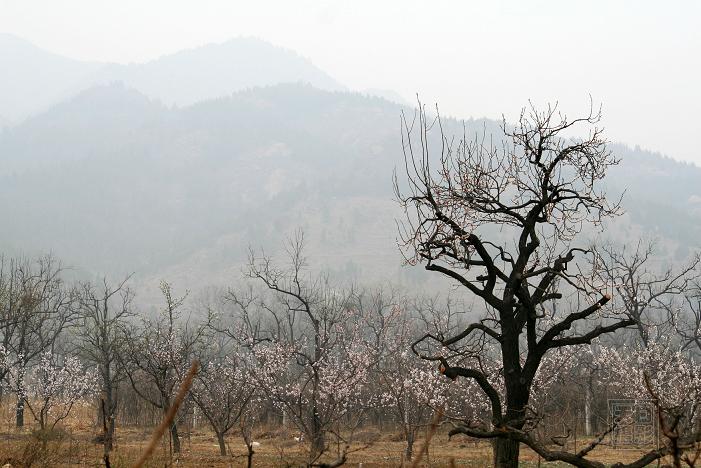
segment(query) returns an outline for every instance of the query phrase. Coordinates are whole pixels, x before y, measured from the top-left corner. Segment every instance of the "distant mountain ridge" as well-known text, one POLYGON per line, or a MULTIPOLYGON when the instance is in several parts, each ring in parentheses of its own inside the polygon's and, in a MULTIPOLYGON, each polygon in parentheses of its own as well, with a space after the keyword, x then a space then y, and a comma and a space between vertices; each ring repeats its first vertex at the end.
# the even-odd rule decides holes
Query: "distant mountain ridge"
POLYGON ((255 38, 239 38, 216 44, 209 44, 168 55, 144 63, 127 65, 76 61, 45 51, 15 36, 0 33, 0 63, 4 71, 0 75, 0 127, 3 120, 14 123, 46 110, 51 106, 96 85, 119 82, 167 105, 188 105, 201 101, 225 96, 247 88, 291 82, 307 83, 324 90, 345 90, 346 88, 299 54, 255 38))
MULTIPOLYGON (((141 283, 153 286, 165 278, 194 289, 210 284, 236 281, 249 246, 277 249, 285 236, 302 226, 310 243, 310 261, 317 267, 360 282, 389 281, 424 287, 436 279, 419 268, 404 268, 397 246, 395 218, 401 215, 392 195, 392 171, 402 166, 399 114, 413 111, 401 96, 384 89, 352 93, 298 54, 255 39, 239 39, 180 52, 147 63, 128 66, 79 62, 50 54, 13 37, 0 34, 0 61, 8 65, 9 73, 0 73, 0 218, 6 220, 0 233, 1 254, 53 252, 69 264, 91 273, 117 275, 135 271, 141 283)), ((678 260, 699 247, 701 235, 701 168, 616 143, 610 147, 623 161, 606 180, 613 195, 625 192, 626 215, 604 233, 614 239, 659 238, 664 257, 678 260)), ((467 119, 467 131, 498 132, 498 122, 467 119)), ((445 118, 446 133, 461 135, 464 129, 460 120, 445 118)))
MULTIPOLYGON (((99 86, 88 90, 0 134, 0 217, 8 221, 0 232, 0 240, 6 252, 40 252, 51 250, 70 264, 95 272, 117 274, 136 271, 139 278, 150 285, 162 277, 195 289, 210 283, 236 281, 248 246, 277 249, 284 237, 300 226, 306 230, 312 263, 344 277, 367 282, 389 280, 400 283, 429 284, 420 268, 404 268, 397 248, 395 220, 400 214, 392 193, 392 171, 402 163, 398 116, 406 108, 385 99, 356 93, 323 91, 308 85, 286 84, 244 90, 229 96, 179 108, 169 107, 122 85, 99 86)), ((621 166, 613 169, 608 181, 614 195, 627 188, 625 204, 628 213, 610 234, 619 238, 660 237, 665 255, 678 259, 697 246, 701 230, 701 169, 636 149, 613 144, 612 151, 623 159, 621 166)), ((467 131, 497 131, 497 121, 467 120, 467 131)), ((462 124, 455 119, 445 119, 446 132, 462 134, 462 124)))
POLYGON ((0 98, 0 119, 8 123, 16 123, 31 115, 41 112, 71 95, 75 90, 74 86, 88 75, 98 69, 103 64, 78 61, 48 52, 14 36, 0 33, 0 98))
POLYGON ((327 74, 293 51, 274 46, 262 40, 251 38, 237 38, 218 44, 210 44, 172 54, 142 64, 128 65, 108 65, 88 80, 94 83, 107 83, 118 81, 168 105, 187 106, 201 101, 222 97, 247 88, 295 82, 307 83, 320 89, 333 91, 347 89, 327 74))

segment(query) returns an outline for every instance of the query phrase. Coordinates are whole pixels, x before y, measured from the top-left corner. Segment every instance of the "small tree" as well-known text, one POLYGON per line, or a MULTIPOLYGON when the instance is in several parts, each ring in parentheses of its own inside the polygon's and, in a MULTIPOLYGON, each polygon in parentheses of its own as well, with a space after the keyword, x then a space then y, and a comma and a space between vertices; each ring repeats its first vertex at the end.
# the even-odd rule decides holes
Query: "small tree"
POLYGON ((89 397, 93 396, 97 388, 97 373, 93 370, 86 370, 78 358, 71 356, 61 358, 50 352, 46 352, 41 355, 40 361, 33 372, 31 378, 31 387, 36 398, 26 398, 25 403, 40 426, 42 433, 53 430, 58 423, 68 417, 75 404, 89 397))
MULTIPOLYGON (((289 269, 277 268, 269 257, 258 258, 251 254, 247 275, 262 282, 273 294, 272 301, 262 301, 260 305, 267 314, 267 325, 252 318, 249 309, 252 302, 233 295, 232 297, 244 311, 243 330, 256 361, 255 365, 259 372, 255 374, 256 382, 262 390, 292 421, 304 434, 310 445, 309 464, 315 463, 327 450, 327 435, 335 424, 347 417, 356 405, 360 406, 362 391, 367 379, 371 356, 367 351, 362 331, 363 321, 350 306, 345 292, 333 289, 325 276, 314 278, 306 274, 306 263, 303 253, 303 236, 300 231, 290 242, 288 250, 291 262, 289 269)), ((339 454, 339 460, 345 460, 345 451, 339 454)))
POLYGON ((12 390, 17 394, 16 415, 16 427, 24 426, 24 411, 26 400, 26 379, 31 367, 44 352, 53 348, 60 336, 75 318, 75 290, 65 285, 62 278, 63 267, 52 256, 48 255, 34 260, 0 258, 0 342, 3 350, 4 366, 0 364, 0 378, 4 377, 8 372, 12 372, 12 390))
POLYGON ((227 455, 225 437, 230 430, 238 425, 242 417, 246 417, 247 408, 254 398, 256 391, 251 374, 253 370, 245 362, 246 351, 231 348, 226 357, 210 357, 207 361, 203 361, 202 367, 196 378, 195 384, 191 393, 196 404, 215 432, 222 457, 227 455))
POLYGON ((104 419, 106 430, 103 442, 106 457, 113 448, 117 412, 119 401, 119 385, 125 377, 121 359, 126 349, 125 334, 128 319, 133 316, 131 305, 133 295, 126 285, 129 277, 113 286, 104 279, 99 287, 87 282, 79 288, 78 303, 79 317, 82 323, 78 333, 80 337, 79 347, 82 355, 98 368, 101 396, 100 417, 104 419))
MULTIPOLYGON (((191 325, 188 320, 182 320, 181 310, 187 295, 180 297, 174 296, 171 285, 163 281, 160 286, 165 302, 165 306, 155 319, 143 319, 140 328, 134 327, 126 332, 125 341, 129 345, 123 358, 127 377, 134 391, 143 399, 166 414, 171 406, 182 379, 189 368, 197 346, 206 331, 206 324, 191 325)), ((180 454, 180 440, 176 417, 170 428, 172 451, 180 454)))

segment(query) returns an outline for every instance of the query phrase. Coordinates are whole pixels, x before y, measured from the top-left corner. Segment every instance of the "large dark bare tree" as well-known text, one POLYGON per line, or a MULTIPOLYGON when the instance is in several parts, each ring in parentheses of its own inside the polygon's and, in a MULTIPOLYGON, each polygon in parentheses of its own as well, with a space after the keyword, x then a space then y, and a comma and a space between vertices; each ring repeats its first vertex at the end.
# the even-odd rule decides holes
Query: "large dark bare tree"
MULTIPOLYGON (((547 448, 532 435, 533 417, 529 404, 534 379, 544 357, 558 348, 591 343, 595 338, 637 324, 625 311, 606 307, 612 296, 605 284, 593 285, 586 239, 580 240, 580 232, 619 214, 619 200, 608 200, 600 185, 610 167, 618 162, 608 149, 599 126, 600 114, 592 109, 585 117, 571 120, 559 113, 556 106, 540 111, 531 106, 523 111, 515 128, 503 124, 503 135, 450 140, 444 133, 439 118, 430 119, 421 107, 412 122, 403 118, 403 143, 407 181, 395 179, 395 191, 406 216, 399 229, 409 264, 422 263, 426 269, 444 275, 484 303, 484 314, 452 337, 429 332, 411 346, 422 358, 439 362, 441 370, 447 377, 473 379, 480 387, 492 408, 490 426, 457 425, 451 433, 493 440, 494 464, 499 467, 518 467, 520 443, 526 443, 547 460, 560 460, 580 466, 600 466, 585 457, 591 449, 576 454, 547 448), (486 341, 499 350, 502 368, 497 375, 486 373, 480 365, 480 353, 486 341), (569 137, 584 132, 584 137, 569 137)), ((664 449, 647 455, 646 461, 663 456, 664 449)))

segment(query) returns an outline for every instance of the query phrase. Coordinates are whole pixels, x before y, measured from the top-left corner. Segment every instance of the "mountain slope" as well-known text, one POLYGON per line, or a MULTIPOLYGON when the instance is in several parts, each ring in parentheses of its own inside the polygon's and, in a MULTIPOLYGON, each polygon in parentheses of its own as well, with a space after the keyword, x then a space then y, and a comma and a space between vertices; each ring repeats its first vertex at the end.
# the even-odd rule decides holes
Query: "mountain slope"
MULTIPOLYGON (((400 215, 392 194, 392 170, 402 164, 398 116, 405 108, 384 99, 348 93, 322 91, 309 86, 289 84, 245 90, 231 96, 181 108, 169 108, 123 86, 98 86, 0 135, 0 199, 0 217, 8 221, 0 232, 0 241, 6 250, 33 252, 52 250, 67 262, 97 272, 113 273, 135 271, 145 282, 166 278, 195 289, 212 282, 233 282, 250 246, 274 249, 295 229, 302 226, 309 240, 311 262, 341 275, 367 282, 383 280, 428 285, 421 269, 404 268, 397 248, 395 218, 400 215)), ((627 187, 625 203, 628 212, 614 232, 620 237, 650 234, 661 237, 669 255, 679 255, 697 246, 701 229, 701 169, 638 150, 614 145, 613 151, 623 157, 623 164, 612 171, 609 183, 614 194, 627 187)), ((495 121, 466 121, 467 131, 497 131, 495 121)), ((462 123, 448 118, 443 123, 448 133, 462 134, 462 123)))

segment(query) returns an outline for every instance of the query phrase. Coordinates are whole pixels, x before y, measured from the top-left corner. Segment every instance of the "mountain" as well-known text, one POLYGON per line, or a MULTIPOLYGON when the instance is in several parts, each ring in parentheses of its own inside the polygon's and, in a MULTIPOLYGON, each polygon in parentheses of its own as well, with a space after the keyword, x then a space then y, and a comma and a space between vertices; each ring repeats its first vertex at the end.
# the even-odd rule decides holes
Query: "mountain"
MULTIPOLYGON (((435 278, 418 268, 404 268, 396 243, 399 208, 393 200, 392 173, 402 162, 398 116, 409 109, 385 99, 353 93, 323 91, 308 85, 288 84, 246 89, 226 97, 179 108, 169 107, 123 85, 94 87, 0 134, 0 215, 5 221, 0 237, 5 252, 53 252, 68 263, 91 271, 121 274, 136 270, 139 281, 152 286, 161 278, 195 289, 212 283, 229 284, 237 280, 249 246, 279 252, 282 240, 300 226, 307 234, 310 262, 343 278, 353 278, 362 282, 387 281, 425 287, 435 278)), ((624 204, 629 213, 609 233, 623 239, 649 235, 660 237, 667 256, 678 258, 697 246, 701 228, 701 169, 634 148, 615 145, 611 149, 624 160, 608 177, 612 194, 627 190, 624 204)), ((466 120, 466 131, 497 131, 499 123, 486 120, 466 120)), ((463 134, 462 122, 444 119, 446 133, 463 134)))
POLYGON ((229 95, 247 88, 291 82, 307 83, 324 90, 341 90, 345 88, 306 59, 290 50, 274 46, 264 41, 252 38, 236 38, 220 44, 211 44, 165 56, 145 63, 127 65, 77 61, 44 51, 21 39, 7 34, 0 34, 0 62, 4 71, 0 75, 0 128, 3 120, 16 123, 38 113, 91 87, 119 82, 167 105, 188 105, 201 101, 229 95))
POLYGON ((74 86, 103 64, 85 62, 69 59, 43 50, 15 36, 0 33, 0 61, 2 68, 0 75, 0 116, 7 122, 17 122, 31 115, 39 112, 64 99, 74 91, 74 86))
MULTIPOLYGON (((384 100, 345 93, 327 93, 305 85, 283 85, 256 89, 180 109, 170 109, 126 87, 113 85, 91 89, 4 133, 0 140, 0 156, 3 169, 0 181, 0 213, 14 220, 0 234, 2 244, 14 250, 35 251, 51 249, 71 264, 97 271, 138 271, 145 274, 160 274, 166 269, 191 271, 195 262, 212 278, 216 269, 240 265, 249 244, 273 246, 298 225, 314 226, 309 235, 324 239, 324 252, 336 252, 325 264, 336 266, 339 257, 344 268, 353 269, 352 260, 360 247, 367 250, 359 255, 377 255, 377 261, 398 255, 392 246, 394 233, 391 227, 361 237, 357 229, 391 221, 394 205, 391 199, 391 171, 396 153, 396 120, 400 107, 384 100), (380 232, 388 235, 379 248, 371 247, 380 232), (364 208, 369 202, 374 208, 368 213, 364 208), (384 210, 386 217, 375 219, 384 210)), ((386 263, 396 270, 398 260, 386 263)))
POLYGON ((362 93, 370 96, 379 97, 383 98, 387 100, 404 106, 410 107, 413 105, 398 93, 393 90, 376 88, 368 88, 364 90, 363 89, 362 93))
POLYGON ((262 40, 251 38, 238 38, 219 44, 211 44, 165 56, 147 63, 131 65, 111 65, 104 68, 89 80, 93 84, 102 84, 118 81, 168 105, 176 104, 184 106, 205 100, 225 96, 247 88, 285 83, 301 82, 326 90, 341 90, 345 88, 306 59, 292 51, 274 46, 262 40))
POLYGON ((56 105, 46 112, 35 116, 7 131, 2 140, 2 164, 0 168, 0 175, 22 172, 32 169, 52 170, 55 165, 70 161, 91 158, 100 158, 108 147, 133 138, 134 134, 143 131, 150 121, 159 122, 169 111, 161 104, 151 100, 135 90, 128 89, 119 83, 87 89, 69 100, 56 105))

